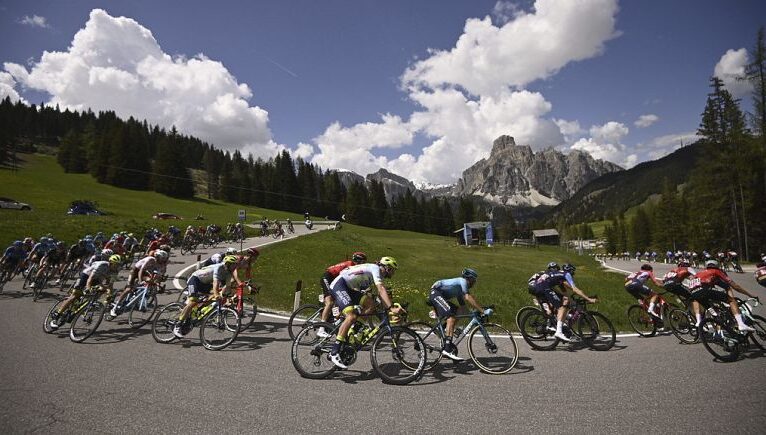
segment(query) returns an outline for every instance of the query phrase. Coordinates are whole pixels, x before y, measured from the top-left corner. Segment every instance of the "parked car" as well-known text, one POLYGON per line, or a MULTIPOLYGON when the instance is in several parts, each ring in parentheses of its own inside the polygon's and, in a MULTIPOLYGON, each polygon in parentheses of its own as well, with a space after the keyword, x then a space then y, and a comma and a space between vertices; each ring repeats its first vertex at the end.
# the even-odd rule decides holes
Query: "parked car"
POLYGON ((76 200, 71 203, 67 213, 69 215, 105 215, 105 213, 97 209, 97 205, 93 202, 85 200, 76 200))
POLYGON ((181 220, 182 218, 176 215, 167 213, 157 213, 153 215, 153 219, 166 220, 172 219, 181 220))
POLYGON ((0 208, 5 209, 15 209, 29 211, 33 208, 28 204, 19 202, 15 200, 8 198, 0 198, 0 208))

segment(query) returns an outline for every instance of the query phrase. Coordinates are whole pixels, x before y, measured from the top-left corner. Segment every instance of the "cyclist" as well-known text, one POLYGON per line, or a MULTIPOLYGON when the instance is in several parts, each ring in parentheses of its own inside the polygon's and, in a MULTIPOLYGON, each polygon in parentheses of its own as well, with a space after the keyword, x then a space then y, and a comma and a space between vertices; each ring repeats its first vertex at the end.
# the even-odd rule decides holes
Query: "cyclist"
POLYGON ((573 279, 573 275, 576 270, 575 266, 568 264, 564 264, 561 270, 550 270, 539 277, 535 284, 535 290, 536 296, 548 302, 556 312, 556 319, 557 319, 554 336, 559 339, 566 342, 572 342, 563 332, 563 323, 565 318, 569 300, 566 294, 571 291, 579 295, 592 304, 598 301, 594 298, 590 298, 576 286, 573 279))
POLYGON ((66 257, 66 245, 62 240, 56 243, 55 247, 47 252, 40 262, 40 267, 31 285, 34 289, 36 285, 36 281, 46 273, 50 267, 53 271, 58 270, 60 265, 62 265, 66 257))
POLYGON ((755 330, 744 323, 735 297, 732 290, 733 289, 751 298, 755 298, 752 294, 729 278, 727 274, 721 270, 718 262, 714 260, 707 260, 705 269, 697 273, 690 285, 691 299, 692 300, 698 327, 701 323, 701 319, 700 304, 707 308, 709 301, 729 302, 730 310, 736 320, 739 330, 743 332, 754 332, 755 330), (715 286, 719 286, 725 290, 724 292, 715 290, 715 286))
POLYGON ((42 260, 45 255, 50 250, 50 246, 47 237, 41 237, 39 242, 35 244, 28 254, 24 264, 27 266, 37 263, 42 260))
POLYGON ((766 254, 761 254, 761 262, 756 264, 756 270, 754 274, 756 280, 761 286, 766 287, 766 254))
MULTIPOLYGON (((533 295, 537 295, 537 293, 535 285, 538 279, 547 272, 553 272, 560 271, 560 266, 555 262, 549 262, 545 270, 536 273, 531 276, 528 280, 528 292, 533 295)), ((544 301, 542 301, 541 305, 544 309, 548 315, 551 315, 550 304, 544 301)))
POLYGON ((691 266, 690 262, 686 259, 683 258, 678 261, 677 268, 673 269, 665 274, 662 279, 664 289, 678 296, 684 300, 688 300, 690 296, 689 290, 683 285, 683 281, 692 277, 697 273, 691 266))
POLYGON ((150 278, 152 274, 157 273, 163 275, 165 274, 169 255, 166 251, 158 250, 151 255, 145 257, 134 264, 129 275, 127 283, 125 287, 122 291, 116 298, 110 314, 114 317, 118 316, 120 312, 122 303, 127 296, 134 287, 136 281, 150 278))
POLYGON ((12 271, 16 271, 16 270, 26 256, 26 254, 23 247, 24 245, 22 241, 15 241, 6 249, 0 262, 0 268, 5 269, 7 268, 12 271))
POLYGON ((198 298, 208 294, 212 291, 214 299, 218 299, 221 295, 223 289, 227 286, 238 266, 238 260, 236 256, 229 255, 224 257, 221 263, 211 265, 196 271, 192 274, 187 283, 187 289, 189 293, 185 306, 179 316, 179 323, 174 327, 173 334, 180 338, 186 335, 191 329, 191 320, 190 315, 193 309, 198 303, 198 298))
MULTIPOLYGON (((323 300, 324 306, 321 317, 323 322, 328 322, 334 301, 330 289, 330 285, 340 273, 348 267, 360 264, 365 263, 367 259, 366 254, 358 251, 353 253, 351 260, 344 261, 328 267, 320 280, 320 285, 323 291, 323 300)), ((322 326, 317 331, 317 335, 321 338, 327 338, 329 335, 322 326)))
POLYGON ((639 300, 649 299, 648 314, 656 318, 660 318, 654 311, 656 301, 659 295, 650 289, 645 283, 650 280, 659 287, 663 287, 663 282, 654 276, 652 266, 648 264, 643 264, 638 272, 631 273, 626 278, 624 286, 626 290, 634 297, 639 300))
POLYGON ((233 276, 239 285, 246 281, 250 280, 252 276, 252 269, 253 265, 260 255, 259 249, 252 247, 244 251, 238 258, 238 266, 237 273, 233 276), (244 276, 244 280, 239 276, 241 271, 244 276))
POLYGON ((230 247, 224 251, 219 253, 215 253, 205 260, 199 263, 198 269, 200 269, 216 264, 220 263, 226 256, 235 255, 237 251, 235 248, 230 247))
POLYGON ((78 280, 75 284, 70 295, 52 315, 52 319, 50 325, 51 329, 56 329, 60 327, 63 319, 60 318, 61 313, 65 312, 68 307, 79 297, 83 294, 83 290, 89 289, 98 284, 102 284, 106 286, 107 290, 107 302, 111 298, 112 284, 117 277, 122 259, 117 255, 113 255, 106 261, 97 261, 82 271, 78 280))
POLYGON ((137 249, 139 245, 138 241, 133 233, 128 233, 123 242, 123 247, 127 255, 132 255, 135 249, 137 249))
POLYGON ((385 256, 376 263, 368 263, 352 266, 344 270, 331 283, 331 293, 340 311, 346 316, 339 329, 330 357, 334 365, 342 369, 348 368, 343 363, 339 354, 341 346, 346 342, 348 331, 355 322, 359 314, 369 314, 374 308, 373 301, 363 291, 375 286, 386 310, 394 314, 398 314, 405 310, 401 307, 393 305, 386 289, 383 285, 383 278, 390 278, 398 267, 396 260, 392 257, 385 256))
POLYGON ((435 309, 438 317, 442 322, 446 317, 445 345, 441 353, 454 361, 461 361, 465 359, 457 356, 457 348, 452 342, 452 338, 456 322, 456 315, 458 307, 448 300, 455 298, 461 306, 464 306, 466 301, 474 308, 486 315, 490 315, 493 311, 489 309, 484 310, 469 291, 476 283, 478 276, 477 272, 473 269, 469 268, 464 268, 460 277, 436 281, 431 288, 428 301, 435 309))

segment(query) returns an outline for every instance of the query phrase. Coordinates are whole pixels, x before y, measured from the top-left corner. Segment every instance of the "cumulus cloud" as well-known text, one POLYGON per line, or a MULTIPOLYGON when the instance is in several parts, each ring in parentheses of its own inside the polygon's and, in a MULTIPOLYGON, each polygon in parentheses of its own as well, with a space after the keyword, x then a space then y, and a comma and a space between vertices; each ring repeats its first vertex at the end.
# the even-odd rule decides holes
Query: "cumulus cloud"
POLYGON ((47 22, 46 18, 42 16, 34 15, 32 16, 24 16, 19 22, 20 24, 27 25, 33 27, 48 28, 51 26, 47 22))
POLYGON ((67 52, 44 52, 39 61, 31 65, 29 70, 20 64, 5 63, 5 69, 19 83, 29 88, 46 92, 52 95, 49 104, 77 110, 113 110, 121 117, 133 116, 167 128, 174 126, 181 132, 198 137, 215 145, 230 150, 239 149, 257 156, 270 157, 281 147, 272 140, 267 110, 248 104, 253 92, 246 84, 239 83, 223 64, 200 54, 190 58, 172 57, 164 52, 149 30, 130 18, 111 16, 101 9, 93 9, 84 28, 76 33, 67 52))
POLYGON ((0 71, 0 100, 5 100, 8 96, 13 103, 20 101, 25 104, 27 103, 18 93, 15 89, 16 82, 13 78, 9 73, 0 71))
POLYGON ((682 147, 687 146, 703 138, 695 132, 680 132, 682 133, 677 133, 660 136, 653 139, 647 143, 639 145, 638 148, 646 151, 646 155, 651 159, 657 159, 665 156, 682 147))
POLYGON ((401 87, 419 108, 406 120, 377 123, 387 135, 400 139, 386 145, 375 145, 367 136, 358 134, 360 129, 375 129, 367 123, 345 128, 335 123, 314 140, 319 150, 312 161, 327 167, 345 167, 365 175, 382 167, 418 182, 447 183, 455 181, 467 167, 489 154, 493 140, 504 133, 514 136, 517 143, 531 145, 537 149, 561 145, 566 141, 565 135, 574 135, 580 132, 579 123, 548 119, 552 106, 541 93, 525 90, 524 86, 534 81, 550 77, 569 63, 600 55, 607 41, 617 36, 614 26, 617 9, 616 0, 586 0, 575 2, 558 2, 551 0, 537 0, 529 12, 507 2, 497 2, 493 14, 500 25, 493 25, 491 17, 467 19, 463 33, 451 50, 430 50, 427 58, 414 63, 400 76, 401 87), (432 140, 418 155, 404 154, 392 159, 374 155, 377 148, 402 146, 413 135, 422 135, 432 140), (391 132, 390 127, 402 130, 398 135, 391 132), (340 144, 345 144, 347 152, 340 152, 340 144))
POLYGON ((659 120, 659 116, 652 114, 647 114, 645 115, 641 115, 634 123, 635 126, 641 128, 645 128, 650 126, 655 123, 659 120))
POLYGON ((572 150, 579 150, 591 154, 594 158, 606 160, 616 163, 627 168, 634 166, 638 159, 638 155, 634 153, 630 153, 627 146, 622 143, 622 139, 629 133, 629 128, 620 122, 610 121, 605 124, 592 126, 589 131, 591 137, 587 138, 582 138, 576 142, 571 147, 572 150))
POLYGON ((714 69, 714 75, 722 80, 726 89, 736 98, 741 98, 749 95, 752 90, 752 84, 748 81, 738 79, 745 76, 745 67, 748 62, 748 54, 746 48, 741 48, 737 50, 729 49, 720 59, 714 69))

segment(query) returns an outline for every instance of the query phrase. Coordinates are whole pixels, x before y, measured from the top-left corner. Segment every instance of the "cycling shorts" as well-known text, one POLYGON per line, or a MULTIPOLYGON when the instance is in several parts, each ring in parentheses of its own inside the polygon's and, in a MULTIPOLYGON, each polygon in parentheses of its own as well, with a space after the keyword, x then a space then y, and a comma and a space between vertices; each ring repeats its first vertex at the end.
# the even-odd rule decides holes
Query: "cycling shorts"
POLYGON ((690 293, 688 289, 681 284, 674 282, 668 282, 663 285, 663 287, 665 290, 678 296, 682 298, 687 299, 690 297, 690 293))
POLYGON ((330 285, 334 279, 334 278, 329 272, 325 272, 323 276, 320 281, 320 285, 322 289, 323 295, 324 297, 331 296, 331 292, 330 285))
POLYGON ((543 289, 537 289, 536 294, 537 297, 546 301, 556 310, 563 305, 562 295, 561 295, 552 288, 548 287, 543 289))
POLYGON ((74 285, 74 289, 77 290, 82 290, 84 289, 86 284, 89 277, 89 275, 85 273, 80 273, 80 275, 77 281, 74 285))
POLYGON ((201 282, 195 275, 189 278, 187 285, 187 289, 189 293, 189 298, 210 294, 214 284, 206 284, 201 282))
POLYGON ((338 309, 342 312, 346 311, 346 308, 361 305, 366 295, 361 292, 349 289, 344 279, 339 279, 330 289, 330 294, 333 298, 338 309))
POLYGON ((725 291, 721 291, 717 290, 713 287, 701 287, 691 291, 690 300, 698 302, 704 306, 709 306, 711 301, 726 302, 728 301, 728 295, 725 291))
POLYGON ((4 263, 8 266, 6 267, 14 268, 14 269, 21 263, 22 259, 22 257, 7 257, 4 263))
POLYGON ((632 282, 625 285, 625 289, 636 299, 643 299, 652 295, 653 293, 651 289, 647 286, 637 282, 632 282))
POLYGON ((431 306, 433 306, 437 313, 437 316, 441 319, 455 316, 457 312, 457 306, 451 302, 445 299, 441 293, 437 290, 431 289, 428 300, 431 306))

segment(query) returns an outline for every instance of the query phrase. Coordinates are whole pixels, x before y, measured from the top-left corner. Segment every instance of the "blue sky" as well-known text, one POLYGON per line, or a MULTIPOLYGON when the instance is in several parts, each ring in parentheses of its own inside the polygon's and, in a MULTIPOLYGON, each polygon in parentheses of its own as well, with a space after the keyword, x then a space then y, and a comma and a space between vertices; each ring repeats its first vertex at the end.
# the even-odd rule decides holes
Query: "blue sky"
MULTIPOLYGON (((489 154, 493 138, 505 133, 536 149, 553 146, 565 151, 579 149, 626 166, 661 156, 693 138, 715 68, 728 75, 740 69, 766 16, 766 1, 641 0, 435 1, 233 1, 216 3, 197 1, 1 1, 0 6, 0 94, 34 103, 55 103, 74 108, 111 109, 194 135, 221 147, 267 158, 283 147, 326 168, 346 168, 365 174, 382 167, 419 182, 452 183, 466 167, 489 154)), ((748 110, 747 89, 729 79, 733 91, 748 110)))

